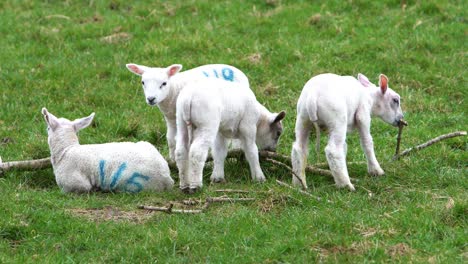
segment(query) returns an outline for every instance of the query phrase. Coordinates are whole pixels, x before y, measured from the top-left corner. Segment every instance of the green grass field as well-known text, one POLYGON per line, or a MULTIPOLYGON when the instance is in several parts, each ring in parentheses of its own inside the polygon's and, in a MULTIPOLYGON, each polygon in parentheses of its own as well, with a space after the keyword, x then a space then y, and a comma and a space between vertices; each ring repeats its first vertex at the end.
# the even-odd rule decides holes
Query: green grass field
MULTIPOLYGON (((210 63, 224 63, 234 65, 246 73, 258 100, 274 111, 286 110, 285 128, 278 151, 288 156, 294 137, 295 105, 303 86, 312 76, 326 72, 355 76, 361 71, 375 83, 380 72, 388 75, 390 86, 402 96, 405 119, 411 124, 403 132, 402 150, 443 134, 467 129, 467 1, 297 1, 275 0, 233 1, 183 0, 169 1, 0 1, 0 155, 4 161, 48 157, 49 153, 45 124, 39 110, 45 106, 54 114, 72 119, 96 113, 94 124, 80 133, 81 144, 117 141, 150 141, 167 157, 166 128, 161 112, 145 104, 139 78, 124 68, 128 62, 161 67, 180 62, 187 69, 210 63)), ((27 172, 11 171, 0 177, 0 263, 150 263, 263 263, 368 262, 466 263, 468 256, 467 216, 468 212, 468 143, 466 137, 449 139, 395 162, 391 160, 395 149, 397 129, 375 119, 372 128, 376 155, 387 176, 377 178, 366 175, 366 165, 352 164, 348 168, 357 192, 336 189, 331 178, 308 173, 307 180, 312 193, 331 202, 319 201, 276 184, 276 179, 291 183, 291 175, 287 170, 269 163, 261 163, 268 180, 263 184, 252 183, 246 161, 229 160, 226 165, 226 184, 209 186, 210 165, 205 168, 205 189, 193 196, 184 195, 177 188, 167 193, 118 194, 102 193, 75 195, 63 194, 57 186, 51 169, 27 172), (216 189, 245 189, 247 194, 227 194, 231 197, 254 197, 255 202, 214 204, 204 213, 195 215, 150 213, 137 209, 140 204, 165 206, 172 201, 220 196, 216 189)), ((356 133, 348 136, 348 162, 366 161, 356 133)), ((322 146, 326 145, 326 137, 322 137, 322 146)), ((312 154, 308 163, 316 161, 312 154)), ((320 161, 326 160, 322 151, 320 161)))

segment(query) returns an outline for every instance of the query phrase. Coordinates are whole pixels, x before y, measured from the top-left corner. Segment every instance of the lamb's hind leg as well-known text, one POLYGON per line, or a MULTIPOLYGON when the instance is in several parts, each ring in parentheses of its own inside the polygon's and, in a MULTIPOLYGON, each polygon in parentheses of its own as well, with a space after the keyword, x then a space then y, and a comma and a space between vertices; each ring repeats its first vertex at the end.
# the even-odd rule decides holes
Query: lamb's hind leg
POLYGON ((188 167, 188 162, 189 140, 188 127, 186 123, 182 120, 178 120, 176 145, 175 152, 175 158, 176 162, 179 172, 179 187, 183 192, 187 192, 189 190, 188 167))
POLYGON ((213 144, 216 138, 218 127, 208 127, 206 128, 197 128, 193 130, 193 141, 190 147, 189 156, 189 176, 190 192, 192 193, 202 188, 203 173, 203 169, 206 161, 209 149, 213 144))
POLYGON ((93 187, 87 177, 79 173, 73 173, 67 177, 65 181, 61 181, 60 183, 62 191, 67 193, 71 192, 78 193, 87 193, 93 190, 92 186, 93 187))
POLYGON ((223 182, 225 181, 224 174, 224 162, 227 155, 227 142, 225 138, 219 133, 218 134, 216 138, 215 143, 212 149, 212 153, 213 157, 214 165, 212 174, 210 178, 212 183, 216 183, 223 182))
POLYGON ((296 120, 295 132, 296 140, 293 145, 291 153, 291 158, 293 170, 294 174, 292 180, 293 185, 301 186, 302 185, 307 187, 306 182, 305 168, 307 165, 308 150, 309 138, 312 127, 312 122, 308 119, 310 118, 298 116, 296 120), (300 179, 296 178, 299 177, 300 179))
POLYGON ((343 128, 333 129, 330 130, 329 140, 327 145, 325 149, 327 160, 331 171, 335 181, 336 186, 340 188, 347 187, 354 192, 355 188, 350 181, 346 164, 345 146, 346 132, 346 127, 343 128))

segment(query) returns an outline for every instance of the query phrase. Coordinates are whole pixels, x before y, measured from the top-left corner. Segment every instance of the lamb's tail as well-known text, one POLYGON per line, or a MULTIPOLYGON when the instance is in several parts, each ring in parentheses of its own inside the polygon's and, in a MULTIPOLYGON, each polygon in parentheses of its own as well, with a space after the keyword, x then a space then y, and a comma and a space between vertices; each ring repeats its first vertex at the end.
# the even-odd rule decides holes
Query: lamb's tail
POLYGON ((192 104, 192 100, 188 100, 183 104, 182 111, 182 118, 186 124, 188 136, 188 142, 192 143, 192 129, 191 114, 192 104))
POLYGON ((313 122, 315 128, 316 136, 316 143, 315 147, 316 155, 316 160, 318 164, 321 161, 319 160, 320 154, 320 136, 321 138, 320 130, 319 126, 317 122, 313 122))
POLYGON ((320 129, 318 123, 317 106, 316 97, 312 97, 314 98, 308 98, 307 102, 309 103, 307 109, 308 115, 314 126, 316 134, 316 144, 315 148, 317 160, 317 163, 319 163, 320 145, 320 136, 321 138, 320 129))

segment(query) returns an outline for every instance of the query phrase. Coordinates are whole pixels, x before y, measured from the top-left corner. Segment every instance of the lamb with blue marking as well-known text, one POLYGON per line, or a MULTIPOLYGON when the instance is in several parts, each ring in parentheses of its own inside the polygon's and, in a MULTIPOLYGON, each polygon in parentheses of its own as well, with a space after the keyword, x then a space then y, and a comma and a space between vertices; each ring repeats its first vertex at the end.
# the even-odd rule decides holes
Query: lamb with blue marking
POLYGON ((151 106, 157 106, 162 112, 166 121, 167 129, 166 137, 169 149, 169 158, 174 161, 174 154, 176 142, 176 101, 181 91, 190 83, 208 79, 222 80, 228 83, 233 83, 238 84, 232 88, 239 89, 250 89, 248 78, 245 74, 234 66, 222 64, 213 64, 205 65, 181 72, 182 65, 178 64, 174 64, 166 68, 151 67, 130 63, 125 65, 128 70, 137 75, 141 76, 141 80, 147 104, 151 106))
POLYGON ((136 193, 142 191, 162 191, 171 189, 175 182, 170 176, 170 171, 167 162, 153 145, 147 142, 127 142, 98 144, 80 145, 77 136, 78 131, 89 126, 94 118, 94 113, 87 117, 71 121, 64 118, 57 118, 44 107, 42 113, 48 126, 48 139, 51 155, 51 160, 57 184, 66 193, 72 192, 81 193, 99 190, 104 191, 136 193))

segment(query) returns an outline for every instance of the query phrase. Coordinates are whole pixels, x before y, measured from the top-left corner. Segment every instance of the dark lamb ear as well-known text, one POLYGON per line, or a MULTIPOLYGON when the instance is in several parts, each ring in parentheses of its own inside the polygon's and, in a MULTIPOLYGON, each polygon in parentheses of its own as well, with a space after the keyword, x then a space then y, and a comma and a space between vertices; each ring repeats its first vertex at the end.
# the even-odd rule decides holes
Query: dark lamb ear
POLYGON ((275 118, 273 122, 271 123, 275 123, 279 122, 285 118, 286 114, 286 112, 285 111, 281 111, 275 118))

